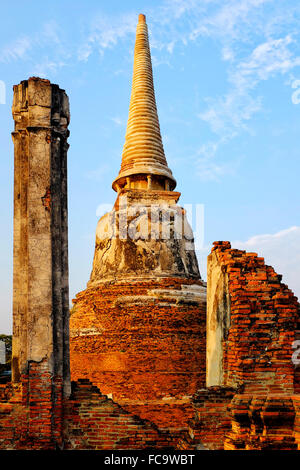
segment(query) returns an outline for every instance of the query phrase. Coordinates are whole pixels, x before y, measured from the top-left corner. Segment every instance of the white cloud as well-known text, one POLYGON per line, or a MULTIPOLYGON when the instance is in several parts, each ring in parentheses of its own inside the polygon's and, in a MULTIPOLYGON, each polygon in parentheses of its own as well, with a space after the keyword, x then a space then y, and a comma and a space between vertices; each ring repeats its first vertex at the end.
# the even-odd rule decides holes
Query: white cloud
POLYGON ((120 126, 124 126, 125 124, 124 120, 119 117, 120 116, 116 116, 111 118, 110 117, 111 121, 113 121, 116 125, 120 126))
POLYGON ((137 19, 136 14, 128 14, 122 15, 113 19, 101 13, 97 18, 93 20, 90 26, 90 32, 87 38, 80 46, 78 50, 78 59, 80 60, 87 61, 95 48, 102 56, 105 49, 113 47, 121 40, 126 38, 128 34, 131 34, 135 32, 137 19))
POLYGON ((222 49, 222 59, 225 61, 233 61, 234 59, 234 53, 232 49, 227 45, 225 45, 222 49))
POLYGON ((247 89, 242 90, 235 88, 223 97, 212 98, 208 98, 205 100, 208 105, 207 109, 202 112, 198 113, 198 117, 209 124, 213 132, 221 136, 226 140, 235 137, 241 129, 245 130, 249 130, 247 123, 248 123, 254 114, 262 109, 262 101, 261 97, 253 97, 249 94, 247 89))
POLYGON ((61 31, 59 28, 58 24, 54 21, 49 21, 43 25, 42 31, 40 35, 47 43, 47 44, 51 43, 57 45, 61 43, 61 31))
POLYGON ((26 61, 32 64, 30 73, 45 77, 50 73, 55 74, 58 69, 66 65, 71 55, 69 48, 63 39, 63 32, 55 21, 50 21, 43 24, 39 30, 29 35, 22 35, 13 42, 4 46, 0 52, 0 62, 4 62, 9 63, 13 61, 20 60, 26 61))
MULTIPOLYGON (((287 10, 282 6, 272 0, 247 0, 241 1, 231 0, 224 2, 211 2, 214 7, 198 13, 202 15, 201 22, 195 11, 198 21, 198 25, 191 28, 189 39, 198 40, 206 36, 220 43, 221 58, 227 64, 228 90, 224 95, 207 97, 202 110, 198 113, 198 117, 209 125, 210 129, 225 140, 232 139, 242 131, 252 132, 251 121, 255 114, 264 110, 263 98, 257 94, 257 88, 261 81, 270 79, 278 74, 284 75, 300 65, 300 54, 296 37, 299 33, 299 5, 295 5, 287 10), (286 35, 287 25, 290 33, 286 35)), ((220 171, 220 165, 214 162, 215 173, 220 171)))
POLYGON ((219 141, 213 142, 209 142, 201 146, 198 151, 196 155, 195 162, 197 170, 197 175, 201 181, 214 181, 219 182, 224 175, 234 174, 238 163, 237 161, 227 161, 224 163, 217 162, 215 158, 218 150, 220 146, 224 143, 224 139, 220 139, 219 141))
POLYGON ((217 158, 219 150, 229 139, 223 136, 216 141, 209 141, 201 146, 196 153, 193 160, 196 168, 198 178, 202 181, 209 181, 220 182, 224 176, 232 175, 233 176, 237 174, 237 171, 243 157, 242 155, 235 157, 227 158, 226 161, 221 161, 217 158))
POLYGON ((13 43, 9 44, 3 48, 0 54, 0 61, 3 62, 9 62, 13 60, 22 59, 26 56, 32 47, 32 41, 29 37, 25 36, 23 36, 14 41, 13 43))
POLYGON ((236 73, 233 76, 231 80, 239 89, 246 87, 247 89, 252 88, 261 80, 266 80, 278 72, 284 74, 286 73, 296 66, 300 65, 300 56, 294 56, 292 51, 288 48, 296 41, 289 35, 278 39, 270 39, 260 44, 253 50, 248 59, 245 60, 238 64, 236 73))
POLYGON ((220 178, 225 175, 228 171, 228 166, 226 165, 219 164, 213 161, 204 158, 200 158, 197 163, 197 172, 198 176, 201 181, 220 181, 220 178))
POLYGON ((44 59, 46 60, 38 64, 34 65, 33 70, 34 75, 38 76, 42 78, 47 78, 49 74, 55 75, 60 68, 66 65, 67 65, 67 63, 62 61, 52 61, 46 58, 44 59))
MULTIPOLYGON (((297 297, 300 298, 300 252, 299 248, 300 240, 300 226, 294 226, 278 232, 274 234, 266 234, 253 236, 246 241, 231 241, 232 248, 245 250, 248 252, 254 252, 265 259, 265 263, 273 267, 277 274, 283 274, 282 282, 288 285, 297 297)), ((202 250, 197 253, 199 261, 200 269, 203 278, 206 279, 206 270, 207 256, 211 250, 211 246, 205 246, 202 250)))
POLYGON ((227 1, 223 1, 207 2, 207 7, 203 10, 198 9, 198 13, 202 17, 198 19, 190 33, 189 37, 193 40, 203 36, 214 37, 222 40, 222 42, 228 45, 236 41, 240 41, 244 42, 249 40, 249 30, 252 31, 254 26, 256 27, 255 32, 262 28, 262 22, 261 13, 266 3, 273 3, 274 0, 231 0, 227 1), (211 8, 212 5, 216 8, 211 8))
MULTIPOLYGON (((200 2, 196 0, 166 0, 158 7, 146 9, 151 39, 151 49, 166 50, 170 56, 178 43, 187 45, 189 41, 195 41, 200 37, 220 38, 227 51, 224 57, 228 57, 228 53, 233 54, 229 47, 232 42, 239 40, 243 41, 248 39, 249 33, 253 28, 257 29, 262 26, 262 20, 259 21, 259 16, 264 5, 275 0, 231 0, 227 1, 213 0, 204 0, 200 2)), ((106 49, 115 46, 118 42, 135 33, 137 20, 137 12, 125 14, 109 16, 101 13, 89 24, 87 37, 78 48, 78 60, 87 60, 95 49, 102 55, 106 49)))
POLYGON ((217 134, 232 138, 241 130, 249 130, 248 124, 254 114, 264 109, 261 96, 255 96, 254 90, 262 80, 266 80, 274 76, 278 73, 285 74, 300 64, 300 53, 298 57, 290 48, 295 42, 289 34, 284 37, 276 39, 269 39, 257 45, 247 57, 239 61, 231 61, 228 81, 231 89, 224 97, 210 98, 206 99, 208 106, 206 109, 198 114, 199 118, 208 123, 212 130, 217 134))
MULTIPOLYGON (((195 0, 167 0, 162 6, 159 13, 162 19, 163 19, 167 22, 171 19, 179 19, 185 14, 189 12, 199 8, 199 3, 195 0)), ((211 0, 203 0, 201 3, 206 4, 211 2, 211 0)))

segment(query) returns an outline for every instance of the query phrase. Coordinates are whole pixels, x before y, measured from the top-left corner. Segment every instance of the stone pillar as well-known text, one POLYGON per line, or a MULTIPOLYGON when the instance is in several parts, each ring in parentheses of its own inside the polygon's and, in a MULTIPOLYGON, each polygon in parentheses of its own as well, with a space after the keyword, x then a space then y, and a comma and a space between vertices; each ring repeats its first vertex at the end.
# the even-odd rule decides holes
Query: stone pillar
POLYGON ((225 340, 230 326, 230 300, 228 288, 228 276, 218 261, 217 254, 213 252, 208 255, 207 272, 207 318, 206 333, 207 337, 206 348, 206 385, 207 387, 224 385, 224 364, 223 357, 224 353, 223 349, 225 340))
POLYGON ((69 102, 65 91, 45 80, 37 78, 31 78, 15 86, 12 111, 16 129, 12 133, 14 144, 14 253, 13 294, 13 330, 12 379, 15 384, 22 381, 24 376, 28 378, 30 387, 31 370, 35 378, 35 383, 38 391, 38 382, 36 378, 40 370, 42 375, 46 373, 53 401, 57 402, 64 396, 68 396, 70 389, 69 358, 69 302, 68 279, 67 198, 67 164, 69 109, 69 102))

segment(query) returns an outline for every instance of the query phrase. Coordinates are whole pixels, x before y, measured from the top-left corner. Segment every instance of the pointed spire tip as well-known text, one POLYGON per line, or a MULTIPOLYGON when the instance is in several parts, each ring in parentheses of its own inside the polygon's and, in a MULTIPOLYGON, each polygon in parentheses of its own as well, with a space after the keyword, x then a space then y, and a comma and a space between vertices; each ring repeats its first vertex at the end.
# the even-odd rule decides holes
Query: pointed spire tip
POLYGON ((143 14, 139 14, 138 20, 140 24, 142 22, 145 23, 146 23, 146 16, 143 14))
POLYGON ((136 35, 132 87, 129 110, 129 114, 122 155, 121 167, 118 175, 112 184, 113 189, 117 192, 123 188, 128 189, 138 188, 153 187, 160 188, 160 190, 172 190, 176 187, 176 182, 167 163, 162 142, 155 98, 150 51, 146 22, 146 18, 144 14, 139 14, 136 35))

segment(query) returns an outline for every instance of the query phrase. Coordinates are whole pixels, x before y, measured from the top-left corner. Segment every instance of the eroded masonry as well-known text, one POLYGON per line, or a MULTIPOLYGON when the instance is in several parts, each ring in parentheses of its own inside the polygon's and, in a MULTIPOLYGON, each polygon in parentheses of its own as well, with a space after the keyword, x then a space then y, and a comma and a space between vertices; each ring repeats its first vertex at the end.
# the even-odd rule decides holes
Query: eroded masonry
POLYGON ((120 170, 112 185, 117 194, 114 208, 100 219, 97 227, 94 260, 86 290, 76 295, 70 317, 68 295, 67 157, 70 114, 68 98, 64 90, 46 80, 31 78, 14 87, 13 115, 15 123, 13 137, 15 149, 14 206, 14 273, 12 382, 0 387, 0 449, 289 449, 300 447, 300 367, 292 359, 296 342, 299 338, 299 302, 270 266, 256 254, 233 249, 229 242, 215 242, 208 260, 208 285, 201 278, 194 247, 193 234, 184 210, 178 204, 180 193, 175 191, 176 181, 168 165, 162 142, 156 105, 147 27, 144 15, 140 15, 136 35, 132 90, 127 129, 120 170))

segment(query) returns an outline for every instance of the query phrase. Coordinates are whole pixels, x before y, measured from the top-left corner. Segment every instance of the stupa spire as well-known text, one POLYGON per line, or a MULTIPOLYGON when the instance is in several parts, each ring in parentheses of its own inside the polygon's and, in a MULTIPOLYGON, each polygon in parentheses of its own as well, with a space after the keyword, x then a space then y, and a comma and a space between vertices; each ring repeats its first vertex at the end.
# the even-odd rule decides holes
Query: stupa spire
POLYGON ((176 187, 176 182, 168 166, 165 155, 161 136, 154 91, 152 68, 147 26, 145 15, 140 14, 136 32, 136 40, 135 44, 132 88, 128 120, 124 146, 123 150, 121 168, 118 176, 114 181, 112 185, 113 189, 117 191, 122 188, 134 188, 161 189, 172 190, 176 187))

